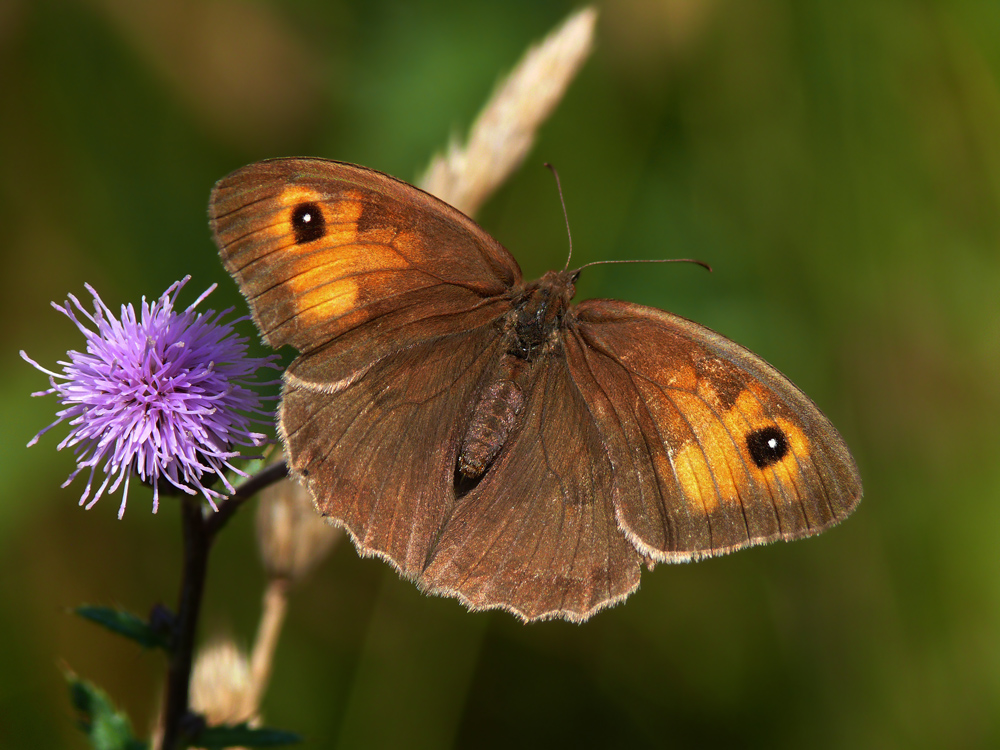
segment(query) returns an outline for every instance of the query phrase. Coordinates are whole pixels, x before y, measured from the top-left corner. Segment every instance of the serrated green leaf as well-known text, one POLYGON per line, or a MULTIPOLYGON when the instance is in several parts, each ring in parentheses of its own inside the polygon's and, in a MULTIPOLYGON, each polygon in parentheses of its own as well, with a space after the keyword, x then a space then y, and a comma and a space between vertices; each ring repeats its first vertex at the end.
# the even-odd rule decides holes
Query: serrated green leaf
POLYGON ((153 630, 145 620, 128 611, 100 606, 82 605, 73 610, 77 615, 137 642, 145 648, 160 648, 166 651, 171 651, 171 645, 167 636, 160 632, 153 630))
POLYGON ((287 731, 264 727, 260 728, 252 728, 245 723, 231 726, 224 725, 209 727, 198 734, 192 745, 209 750, 218 750, 235 746, 254 747, 274 747, 299 743, 303 740, 299 735, 287 731))
POLYGON ((128 718, 124 713, 117 710, 104 692, 88 681, 82 680, 72 673, 67 673, 66 678, 69 684, 71 701, 78 714, 78 726, 88 736, 91 746, 97 750, 146 750, 147 744, 135 738, 128 718))

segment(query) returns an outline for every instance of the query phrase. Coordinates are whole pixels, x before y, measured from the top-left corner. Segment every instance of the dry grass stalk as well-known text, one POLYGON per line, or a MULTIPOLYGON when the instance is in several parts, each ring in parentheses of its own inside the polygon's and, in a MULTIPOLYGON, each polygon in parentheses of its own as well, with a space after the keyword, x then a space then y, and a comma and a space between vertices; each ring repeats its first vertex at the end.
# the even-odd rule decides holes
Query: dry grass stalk
POLYGON ((593 7, 586 7, 574 13, 538 45, 530 48, 509 76, 501 83, 472 126, 466 145, 451 143, 444 154, 435 157, 418 184, 424 189, 470 215, 474 215, 483 203, 507 178, 526 156, 533 143, 536 132, 562 98, 569 84, 591 52, 597 13, 593 7))

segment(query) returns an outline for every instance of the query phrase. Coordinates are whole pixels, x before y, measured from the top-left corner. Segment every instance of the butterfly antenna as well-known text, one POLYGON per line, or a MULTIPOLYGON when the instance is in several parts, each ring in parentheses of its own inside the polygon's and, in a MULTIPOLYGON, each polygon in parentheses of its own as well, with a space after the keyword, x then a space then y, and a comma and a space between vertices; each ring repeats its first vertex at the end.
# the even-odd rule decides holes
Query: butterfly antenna
POLYGON ((714 271, 708 263, 697 259, 683 258, 681 259, 645 259, 623 260, 606 260, 590 262, 580 267, 579 271, 592 266, 608 264, 645 263, 692 263, 701 266, 710 272, 714 271))
POLYGON ((556 182, 557 188, 564 215, 569 246, 569 250, 566 262, 563 271, 568 270, 572 253, 572 239, 566 206, 559 176, 555 167, 550 163, 543 163, 546 168, 550 169, 554 176, 556 182))
MULTIPOLYGON (((706 262, 695 259, 683 258, 685 259, 648 259, 626 260, 606 260, 590 262, 576 270, 581 271, 585 268, 597 265, 627 263, 691 263, 696 264, 712 272, 711 266, 706 262)), ((555 179, 559 196, 563 211, 569 246, 569 251, 563 271, 568 270, 572 254, 572 238, 565 201, 557 169, 551 163, 545 162, 543 166, 550 169, 555 179)))

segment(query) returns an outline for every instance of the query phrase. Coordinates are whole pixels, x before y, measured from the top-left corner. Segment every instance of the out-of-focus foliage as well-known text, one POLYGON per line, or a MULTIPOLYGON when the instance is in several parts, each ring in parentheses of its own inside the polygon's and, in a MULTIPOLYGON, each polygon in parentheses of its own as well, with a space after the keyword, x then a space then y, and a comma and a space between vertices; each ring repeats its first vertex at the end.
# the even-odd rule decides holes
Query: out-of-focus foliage
MULTIPOLYGON (((550 622, 525 627, 503 614, 467 614, 455 601, 425 598, 378 561, 362 560, 345 544, 295 593, 264 710, 266 723, 299 731, 309 747, 695 746, 700 747, 996 747, 1000 737, 1000 194, 1000 5, 982 2, 623 0, 602 7, 596 52, 549 123, 528 162, 479 217, 533 277, 564 262, 566 243, 558 199, 544 160, 560 168, 575 242, 574 259, 697 257, 714 265, 711 275, 694 266, 604 266, 584 272, 580 296, 615 296, 664 307, 711 326, 755 350, 792 377, 834 421, 854 450, 865 484, 865 499, 851 520, 820 538, 647 573, 637 595, 581 626, 550 622)), ((166 501, 154 518, 136 501, 118 523, 114 498, 85 513, 74 505, 80 491, 58 489, 73 464, 51 434, 29 451, 24 443, 52 419, 54 400, 27 398, 45 382, 15 354, 22 347, 46 365, 80 344, 76 331, 47 304, 92 283, 112 306, 150 296, 189 272, 200 289, 218 280, 212 306, 243 305, 208 236, 205 205, 212 182, 238 166, 265 157, 309 154, 354 161, 412 180, 439 148, 468 125, 502 71, 573 8, 565 3, 168 0, 10 0, 0 5, 0 223, 3 228, 0 519, 0 747, 81 747, 59 663, 102 686, 144 737, 153 719, 163 673, 163 657, 84 624, 66 611, 83 600, 140 611, 175 598, 180 560, 177 511, 166 501)), ((252 638, 263 577, 255 557, 251 513, 242 513, 214 549, 202 631, 252 638)))

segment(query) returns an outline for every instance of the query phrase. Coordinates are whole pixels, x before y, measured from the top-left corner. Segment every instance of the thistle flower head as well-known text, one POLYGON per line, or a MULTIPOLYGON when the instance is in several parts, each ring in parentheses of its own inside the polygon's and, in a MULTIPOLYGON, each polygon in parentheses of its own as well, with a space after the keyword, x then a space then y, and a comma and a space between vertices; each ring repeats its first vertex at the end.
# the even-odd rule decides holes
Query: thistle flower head
POLYGON ((71 429, 57 448, 74 447, 77 467, 62 486, 67 486, 81 471, 89 469, 89 478, 79 502, 90 509, 104 494, 123 489, 119 518, 124 514, 130 478, 135 475, 153 487, 153 513, 157 510, 161 483, 191 495, 201 493, 215 509, 215 499, 224 496, 209 486, 218 478, 229 492, 234 491, 224 471, 245 474, 230 462, 241 454, 236 446, 260 446, 267 437, 251 430, 254 423, 262 423, 261 397, 248 387, 261 366, 276 368, 274 357, 247 358, 247 338, 236 335, 232 321, 221 320, 232 310, 196 312, 195 308, 214 289, 214 285, 181 313, 173 309, 178 294, 190 276, 171 285, 154 303, 143 300, 139 314, 131 304, 123 306, 117 319, 92 287, 84 285, 93 298, 92 314, 72 294, 64 305, 52 305, 70 319, 86 337, 86 352, 69 351, 69 362, 59 362, 61 373, 48 370, 21 353, 23 359, 49 376, 51 388, 31 395, 57 395, 63 408, 57 412, 57 419, 27 443, 30 447, 47 431, 65 420, 71 429), (104 475, 99 487, 93 492, 96 473, 104 475))

